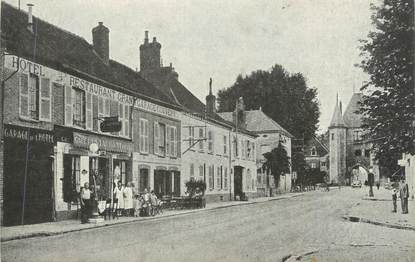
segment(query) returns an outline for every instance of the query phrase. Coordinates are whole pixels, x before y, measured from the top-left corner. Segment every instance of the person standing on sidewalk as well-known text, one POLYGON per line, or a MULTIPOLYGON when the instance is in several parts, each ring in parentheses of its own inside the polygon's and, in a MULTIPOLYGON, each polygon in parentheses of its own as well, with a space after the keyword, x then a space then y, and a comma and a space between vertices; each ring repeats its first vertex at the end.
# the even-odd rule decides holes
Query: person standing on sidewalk
POLYGON ((408 184, 406 183, 404 178, 401 179, 400 190, 400 194, 402 210, 402 214, 408 214, 408 207, 409 189, 408 184))
POLYGON ((393 206, 393 210, 392 212, 396 213, 397 211, 397 190, 395 186, 392 189, 392 196, 393 206))
POLYGON ((87 223, 91 212, 91 191, 89 188, 89 184, 90 183, 86 182, 81 190, 80 194, 81 214, 81 223, 87 223))

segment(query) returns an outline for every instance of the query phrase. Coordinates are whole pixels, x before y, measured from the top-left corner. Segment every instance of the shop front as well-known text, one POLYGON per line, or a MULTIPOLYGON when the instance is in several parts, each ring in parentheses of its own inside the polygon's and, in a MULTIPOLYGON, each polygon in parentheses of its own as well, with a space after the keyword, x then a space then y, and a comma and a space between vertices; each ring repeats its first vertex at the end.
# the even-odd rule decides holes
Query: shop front
POLYGON ((133 149, 132 142, 126 140, 108 136, 102 136, 74 131, 70 131, 72 140, 64 142, 58 142, 56 156, 58 163, 62 163, 62 168, 57 167, 56 184, 57 182, 56 199, 57 220, 79 217, 79 194, 86 181, 95 190, 97 200, 102 201, 112 198, 113 186, 119 181, 125 184, 132 181, 131 168, 131 153, 133 149))
POLYGON ((53 217, 53 197, 52 193, 53 177, 53 155, 54 137, 51 131, 5 124, 4 132, 4 226, 31 224, 52 221, 53 217))
POLYGON ((158 197, 169 196, 180 196, 180 172, 176 170, 167 170, 162 167, 158 167, 154 172, 154 189, 155 193, 158 197))

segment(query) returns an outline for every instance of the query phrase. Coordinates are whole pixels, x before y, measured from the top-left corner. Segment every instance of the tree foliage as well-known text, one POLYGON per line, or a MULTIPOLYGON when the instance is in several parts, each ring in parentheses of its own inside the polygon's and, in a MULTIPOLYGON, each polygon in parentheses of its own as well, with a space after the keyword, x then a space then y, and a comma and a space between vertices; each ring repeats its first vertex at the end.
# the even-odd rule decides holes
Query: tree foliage
POLYGON ((235 83, 231 87, 218 91, 219 112, 233 111, 235 108, 235 101, 242 96, 247 110, 255 110, 262 107, 262 111, 286 129, 297 138, 303 137, 307 140, 313 136, 318 127, 318 119, 320 114, 319 105, 317 98, 317 90, 314 88, 308 88, 305 77, 300 73, 290 74, 280 65, 274 65, 270 71, 258 70, 245 77, 241 75, 238 76, 235 83))
POLYGON ((415 101, 413 76, 414 72, 414 0, 384 0, 380 7, 372 6, 374 13, 371 18, 377 29, 369 33, 368 39, 362 41, 361 54, 363 60, 360 67, 370 75, 370 81, 361 88, 365 95, 361 104, 361 112, 364 117, 364 128, 368 129, 368 134, 374 142, 376 157, 382 165, 394 170, 402 153, 414 153, 414 138, 413 123, 415 112, 415 101))
POLYGON ((265 162, 262 167, 271 172, 272 175, 276 184, 276 187, 278 187, 280 176, 286 173, 290 173, 290 159, 287 154, 287 152, 281 142, 279 142, 278 146, 275 148, 270 151, 272 152, 268 152, 264 154, 265 160, 265 162))

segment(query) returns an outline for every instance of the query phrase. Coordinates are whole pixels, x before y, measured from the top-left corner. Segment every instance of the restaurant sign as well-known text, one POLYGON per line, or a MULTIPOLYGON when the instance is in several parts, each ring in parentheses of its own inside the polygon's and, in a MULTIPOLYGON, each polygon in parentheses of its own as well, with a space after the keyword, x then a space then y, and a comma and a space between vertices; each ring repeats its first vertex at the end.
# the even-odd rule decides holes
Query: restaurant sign
POLYGON ((131 142, 124 141, 112 138, 99 137, 92 135, 83 134, 75 132, 73 134, 73 142, 74 146, 86 149, 89 149, 89 147, 92 143, 96 143, 100 151, 104 150, 110 152, 130 153, 133 152, 133 146, 131 142))
POLYGON ((13 125, 5 124, 4 127, 4 137, 6 138, 19 140, 26 141, 29 139, 30 142, 53 144, 54 142, 54 135, 52 131, 46 130, 37 129, 33 128, 17 126, 13 125))

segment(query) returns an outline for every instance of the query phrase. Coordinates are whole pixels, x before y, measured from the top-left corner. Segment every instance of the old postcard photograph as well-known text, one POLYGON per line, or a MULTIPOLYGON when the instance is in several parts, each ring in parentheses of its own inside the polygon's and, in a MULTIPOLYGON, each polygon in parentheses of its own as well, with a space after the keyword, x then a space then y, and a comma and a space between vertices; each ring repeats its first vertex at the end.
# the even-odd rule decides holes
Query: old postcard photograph
POLYGON ((103 261, 142 262, 211 262, 306 262, 415 262, 415 89, 414 80, 415 32, 414 0, 11 0, 1 0, 0 13, 0 196, 1 262, 103 261))

